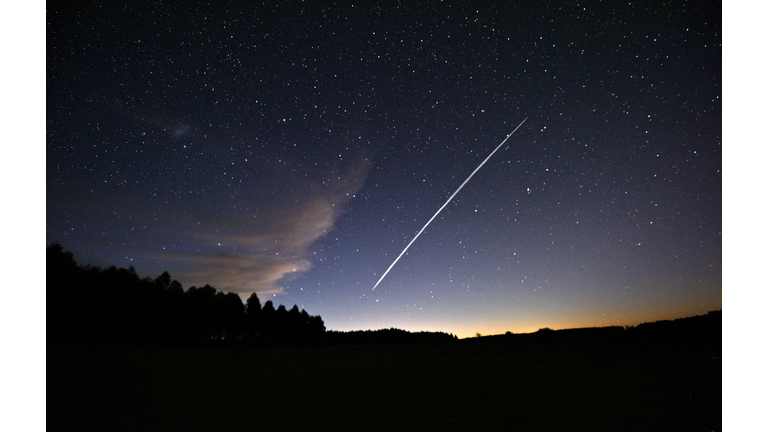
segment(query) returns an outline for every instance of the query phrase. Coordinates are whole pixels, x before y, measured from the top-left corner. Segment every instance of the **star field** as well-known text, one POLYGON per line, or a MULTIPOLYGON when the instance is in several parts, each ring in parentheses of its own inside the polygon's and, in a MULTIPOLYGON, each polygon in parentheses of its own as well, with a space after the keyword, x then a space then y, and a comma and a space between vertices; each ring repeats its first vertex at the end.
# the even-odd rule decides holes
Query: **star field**
POLYGON ((186 288, 207 284, 248 297, 251 293, 320 314, 330 330, 394 328, 451 332, 460 336, 600 325, 623 325, 699 314, 722 308, 722 142, 721 2, 608 3, 607 2, 409 2, 266 2, 256 5, 228 2, 52 4, 47 12, 46 242, 58 241, 82 263, 135 268, 139 275, 155 277, 166 270, 186 288), (412 238, 481 161, 527 116, 526 122, 445 208, 375 289, 370 289, 412 238))

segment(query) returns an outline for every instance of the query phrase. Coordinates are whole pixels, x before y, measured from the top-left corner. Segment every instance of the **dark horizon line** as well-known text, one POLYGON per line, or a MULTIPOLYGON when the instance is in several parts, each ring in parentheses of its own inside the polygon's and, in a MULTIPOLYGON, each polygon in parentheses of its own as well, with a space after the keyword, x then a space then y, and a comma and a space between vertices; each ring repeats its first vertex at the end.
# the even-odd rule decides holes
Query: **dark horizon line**
MULTIPOLYGON (((574 327, 555 329, 544 327, 532 332, 517 333, 509 331, 505 333, 482 335, 459 338, 459 340, 486 338, 511 335, 532 335, 548 331, 557 332, 578 331, 610 329, 617 329, 628 330, 642 326, 663 323, 673 323, 678 321, 709 316, 717 313, 721 314, 723 309, 712 310, 704 314, 687 316, 671 319, 665 319, 645 322, 635 325, 615 325, 588 327, 574 327)), ((452 334, 452 333, 440 330, 431 331, 425 330, 412 331, 392 327, 388 328, 345 330, 326 329, 326 332, 347 333, 370 332, 377 332, 395 330, 411 333, 439 333, 452 334)))

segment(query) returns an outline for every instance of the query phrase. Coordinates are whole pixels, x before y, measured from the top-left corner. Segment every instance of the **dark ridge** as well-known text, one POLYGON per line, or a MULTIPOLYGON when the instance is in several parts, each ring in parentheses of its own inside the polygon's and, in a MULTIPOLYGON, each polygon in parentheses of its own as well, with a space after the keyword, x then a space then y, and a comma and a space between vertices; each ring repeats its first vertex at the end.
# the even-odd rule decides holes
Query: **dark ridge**
POLYGON ((711 311, 705 315, 669 320, 664 320, 641 324, 635 327, 619 327, 619 326, 554 330, 547 328, 541 329, 534 333, 493 335, 462 339, 461 342, 471 344, 494 343, 502 342, 520 346, 547 344, 580 344, 585 346, 600 345, 610 345, 676 353, 684 353, 714 357, 722 357, 722 311, 711 311))
POLYGON ((335 331, 326 331, 323 337, 323 343, 330 345, 364 345, 387 344, 408 344, 431 343, 447 343, 454 342, 458 339, 454 335, 442 332, 410 332, 395 328, 390 329, 347 331, 349 332, 335 331))

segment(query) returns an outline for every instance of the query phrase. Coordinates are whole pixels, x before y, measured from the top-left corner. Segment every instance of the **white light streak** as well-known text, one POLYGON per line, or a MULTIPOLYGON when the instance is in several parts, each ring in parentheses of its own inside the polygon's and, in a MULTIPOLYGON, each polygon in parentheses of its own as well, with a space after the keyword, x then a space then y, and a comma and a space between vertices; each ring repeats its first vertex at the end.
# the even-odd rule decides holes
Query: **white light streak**
POLYGON ((379 285, 384 278, 414 242, 426 228, 436 217, 450 202, 469 181, 482 166, 491 158, 522 125, 526 121, 528 117, 526 117, 485 159, 478 166, 457 189, 429 220, 408 244, 384 273, 372 289, 372 292, 379 285))

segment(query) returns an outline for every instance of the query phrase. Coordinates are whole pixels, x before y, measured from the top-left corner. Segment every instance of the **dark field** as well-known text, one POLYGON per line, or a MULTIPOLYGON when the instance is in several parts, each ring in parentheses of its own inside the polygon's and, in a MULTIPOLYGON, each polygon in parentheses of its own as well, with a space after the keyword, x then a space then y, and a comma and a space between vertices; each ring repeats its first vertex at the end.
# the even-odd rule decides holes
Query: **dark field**
POLYGON ((193 349, 47 351, 47 430, 110 431, 331 430, 379 431, 396 430, 418 430, 707 431, 720 429, 721 359, 712 356, 665 349, 643 349, 625 344, 555 343, 511 343, 511 339, 498 338, 490 340, 465 340, 444 344, 426 344, 272 347, 224 347, 193 349))

